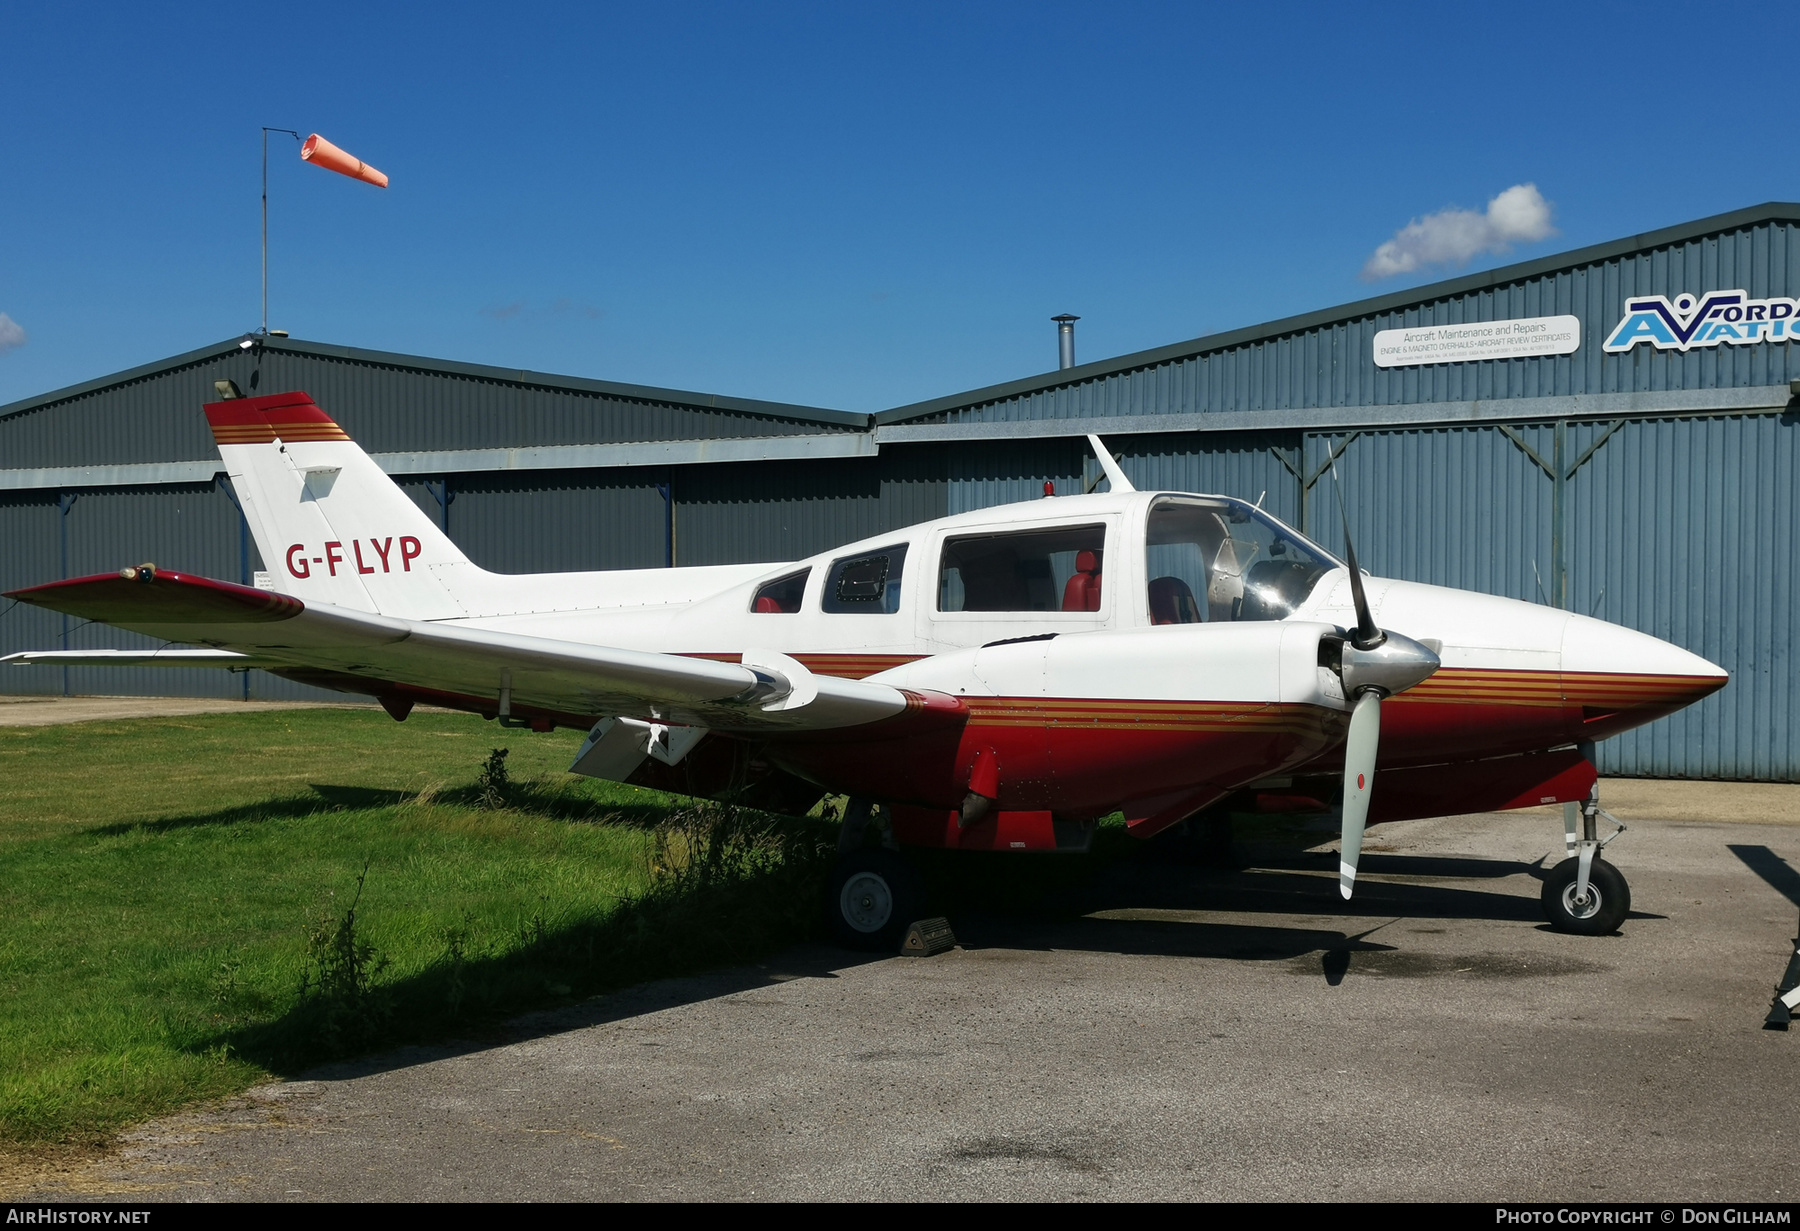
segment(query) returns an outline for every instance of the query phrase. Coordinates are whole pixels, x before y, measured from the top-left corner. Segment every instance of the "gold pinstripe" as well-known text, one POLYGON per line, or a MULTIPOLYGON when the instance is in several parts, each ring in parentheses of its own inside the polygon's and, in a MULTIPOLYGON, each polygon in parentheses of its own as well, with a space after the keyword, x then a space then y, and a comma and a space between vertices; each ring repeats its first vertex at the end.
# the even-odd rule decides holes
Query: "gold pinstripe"
POLYGON ((1603 706, 1625 707, 1670 704, 1703 695, 1719 686, 1719 681, 1706 677, 1679 675, 1525 671, 1467 668, 1442 668, 1430 678, 1392 699, 1398 703, 1487 704, 1536 707, 1603 706))
POLYGON ((1101 730, 1200 732, 1242 732, 1254 729, 1271 733, 1314 734, 1326 712, 1314 707, 1253 702, 1240 703, 1042 698, 961 697, 970 710, 969 726, 1004 727, 1030 727, 1049 726, 1101 730))

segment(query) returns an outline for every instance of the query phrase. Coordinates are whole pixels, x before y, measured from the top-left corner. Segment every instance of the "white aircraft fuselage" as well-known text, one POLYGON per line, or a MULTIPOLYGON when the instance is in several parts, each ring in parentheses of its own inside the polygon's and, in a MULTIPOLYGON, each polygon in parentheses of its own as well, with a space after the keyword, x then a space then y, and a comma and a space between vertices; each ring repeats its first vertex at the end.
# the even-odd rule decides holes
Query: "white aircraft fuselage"
MULTIPOLYGON (((206 409, 274 587, 269 593, 169 574, 78 579, 17 592, 16 597, 189 644, 198 665, 235 661, 378 697, 399 717, 420 700, 540 727, 595 728, 584 771, 708 796, 739 792, 759 781, 886 802, 901 841, 979 849, 1056 849, 1070 844, 1057 829, 1119 811, 1145 836, 1230 798, 1251 809, 1330 807, 1343 772, 1345 735, 1359 692, 1386 696, 1371 821, 1586 799, 1593 788, 1590 744, 1674 711, 1724 686, 1727 673, 1694 654, 1640 632, 1546 606, 1420 583, 1366 577, 1368 616, 1414 645, 1415 675, 1358 685, 1352 660, 1359 615, 1348 568, 1297 532, 1233 497, 1127 490, 1039 499, 931 520, 789 563, 511 576, 480 570, 303 393, 217 402, 206 409)), ((22 661, 86 661, 42 652, 22 661)))

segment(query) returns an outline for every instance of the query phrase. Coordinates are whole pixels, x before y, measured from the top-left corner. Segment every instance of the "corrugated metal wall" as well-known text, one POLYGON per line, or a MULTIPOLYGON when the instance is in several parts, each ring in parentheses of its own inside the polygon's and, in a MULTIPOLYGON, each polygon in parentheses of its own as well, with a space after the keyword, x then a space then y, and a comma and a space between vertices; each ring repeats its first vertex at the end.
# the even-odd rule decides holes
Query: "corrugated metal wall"
POLYGON ((1053 482, 1058 493, 1079 493, 1085 489, 1086 442, 1073 437, 960 443, 948 452, 947 513, 956 514, 1013 502, 1043 498, 1045 481, 1053 482))
MULTIPOLYGON (((500 573, 661 567, 670 551, 666 487, 672 486, 674 508, 673 553, 679 565, 699 565, 790 560, 821 552, 840 544, 946 515, 948 509, 943 450, 938 445, 892 448, 876 458, 803 460, 612 470, 504 472, 449 477, 448 533, 478 565, 500 573)), ((417 504, 439 525, 444 517, 435 479, 402 484, 417 504)))
MULTIPOLYGON (((111 488, 0 499, 0 588, 11 589, 56 579, 112 571, 130 564, 153 562, 160 567, 230 580, 243 579, 261 565, 234 504, 220 487, 209 485, 140 489, 111 488)), ((321 699, 337 696, 258 672, 243 674, 175 669, 8 666, 0 676, 0 692, 34 694, 206 696, 236 698, 248 695, 262 699, 321 699)), ((0 652, 28 649, 143 649, 159 644, 152 639, 104 625, 66 618, 21 604, 0 615, 0 652)))
POLYGON ((943 451, 934 445, 886 450, 879 458, 808 461, 784 461, 678 468, 675 473, 677 564, 696 565, 794 560, 846 543, 945 515, 949 510, 943 451))
MULTIPOLYGON (((76 493, 66 515, 69 548, 67 576, 78 576, 113 571, 130 564, 152 562, 163 568, 237 581, 241 579, 241 519, 229 497, 214 485, 193 487, 95 490, 76 493), (127 543, 130 556, 120 559, 120 549, 127 543)), ((243 696, 243 677, 225 672, 118 668, 75 668, 67 671, 72 693, 110 695, 142 691, 146 684, 167 695, 243 696)), ((155 640, 99 624, 73 621, 67 645, 70 649, 154 648, 155 640)), ((61 673, 57 668, 23 668, 28 672, 61 673)))
POLYGON ((1230 495, 1254 502, 1260 499, 1265 510, 1297 527, 1301 524, 1299 483, 1289 467, 1300 465, 1299 433, 1245 433, 1187 434, 1120 437, 1110 443, 1127 475, 1139 490, 1161 489, 1230 495))
MULTIPOLYGON (((451 537, 475 563, 493 572, 514 573, 660 567, 665 563, 665 504, 651 473, 641 470, 506 472, 454 477, 448 526, 451 537)), ((439 518, 437 501, 428 496, 421 502, 435 521, 439 518)))
MULTIPOLYGON (((0 593, 61 577, 61 518, 56 493, 31 492, 27 493, 0 493, 0 593)), ((22 604, 0 599, 0 652, 60 648, 64 620, 60 615, 22 604)), ((64 682, 62 671, 48 668, 0 666, 0 693, 61 694, 64 682)))
MULTIPOLYGON (((1315 475, 1337 447, 1336 480, 1329 468, 1320 473, 1308 496, 1305 531, 1341 556, 1344 540, 1336 486, 1341 484, 1361 564, 1374 574, 1491 593, 1529 601, 1548 601, 1552 593, 1551 485, 1543 470, 1496 428, 1363 432, 1346 444, 1348 433, 1306 435, 1305 474, 1315 475)), ((1515 428, 1542 455, 1548 455, 1552 429, 1544 425, 1515 428)))
MULTIPOLYGON (((1572 480, 1569 523, 1571 606, 1679 644, 1729 669, 1734 677, 1726 690, 1683 712, 1602 745, 1601 764, 1610 773, 1800 781, 1800 727, 1794 710, 1800 690, 1792 654, 1800 632, 1794 573, 1800 533, 1800 426, 1791 414, 1634 422, 1616 432, 1572 480)), ((1589 436, 1604 426, 1583 424, 1589 436)))

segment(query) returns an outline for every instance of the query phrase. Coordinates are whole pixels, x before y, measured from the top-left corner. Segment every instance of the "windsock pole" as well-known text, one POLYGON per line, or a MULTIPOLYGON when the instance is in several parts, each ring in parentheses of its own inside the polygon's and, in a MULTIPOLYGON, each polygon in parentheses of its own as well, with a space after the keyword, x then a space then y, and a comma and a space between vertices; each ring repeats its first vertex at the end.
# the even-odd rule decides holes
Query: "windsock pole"
POLYGON ((304 139, 296 130, 262 126, 262 186, 261 209, 262 218, 261 271, 262 279, 261 336, 268 337, 267 287, 268 134, 273 132, 291 135, 301 144, 300 159, 384 189, 389 185, 388 176, 314 133, 304 139))
POLYGON ((302 140, 298 131, 264 126, 262 130, 262 184, 261 207, 261 334, 266 337, 268 333, 267 314, 267 212, 268 160, 267 137, 271 131, 293 135, 297 141, 302 140))

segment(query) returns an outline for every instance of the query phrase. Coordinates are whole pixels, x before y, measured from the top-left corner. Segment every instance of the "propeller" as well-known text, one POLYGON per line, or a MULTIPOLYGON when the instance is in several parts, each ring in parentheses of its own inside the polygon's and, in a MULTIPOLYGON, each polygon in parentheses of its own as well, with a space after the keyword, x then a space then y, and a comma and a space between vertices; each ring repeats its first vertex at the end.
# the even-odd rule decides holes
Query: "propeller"
POLYGON ((1344 785, 1341 815, 1340 893, 1346 901, 1352 897, 1372 794, 1379 746, 1381 700, 1427 679, 1441 663, 1433 649, 1408 637, 1384 631, 1376 624, 1368 603, 1354 549, 1334 456, 1331 467, 1344 528, 1346 560, 1357 623, 1343 646, 1340 670, 1347 696, 1354 699, 1344 749, 1344 785))

